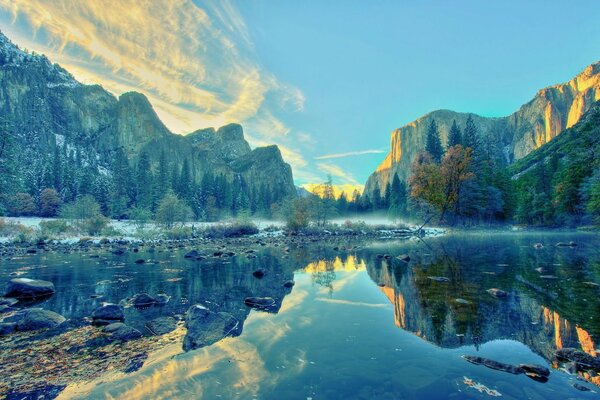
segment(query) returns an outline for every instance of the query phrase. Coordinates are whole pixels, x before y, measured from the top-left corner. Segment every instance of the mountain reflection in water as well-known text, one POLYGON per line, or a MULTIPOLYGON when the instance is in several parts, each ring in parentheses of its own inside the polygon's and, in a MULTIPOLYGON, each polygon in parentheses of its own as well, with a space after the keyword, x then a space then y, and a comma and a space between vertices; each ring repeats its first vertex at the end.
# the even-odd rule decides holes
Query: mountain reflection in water
MULTIPOLYGON (((101 300, 117 302, 141 291, 170 294, 173 300, 163 308, 126 309, 126 322, 142 329, 148 320, 165 315, 181 315, 194 303, 210 304, 211 311, 232 313, 244 329, 209 346, 187 352, 182 351, 182 328, 169 345, 154 346, 150 338, 143 367, 138 371, 123 374, 116 365, 90 380, 73 379, 60 395, 65 398, 120 399, 203 397, 289 399, 406 398, 482 398, 496 392, 506 398, 591 398, 597 394, 575 390, 573 377, 554 369, 547 384, 466 363, 461 355, 478 355, 503 362, 551 364, 555 350, 574 346, 595 357, 599 329, 598 312, 599 306, 600 256, 595 235, 525 234, 505 234, 449 236, 423 241, 380 242, 339 250, 325 243, 291 245, 289 253, 280 248, 268 247, 256 253, 256 258, 237 256, 228 260, 188 261, 177 251, 146 255, 154 261, 142 267, 134 265, 133 259, 112 257, 96 260, 74 255, 13 260, 2 273, 5 278, 11 272, 28 269, 28 276, 55 281, 58 293, 41 305, 76 320, 87 316, 101 300), (243 302, 247 296, 272 297, 277 304, 272 313, 249 309, 243 302), (551 244, 567 240, 577 240, 577 248, 558 248, 551 244), (486 291, 493 287, 507 292, 506 298, 496 298, 486 291), (259 267, 268 271, 261 280, 251 275, 259 267), (402 253, 411 255, 408 263, 395 258, 402 253), (294 288, 284 288, 281 283, 294 279, 294 288), (544 242, 544 249, 534 249, 535 242, 544 242), (102 295, 102 299, 89 299, 91 294, 102 295), (121 283, 115 275, 127 280, 121 283)), ((598 384, 597 377, 585 377, 598 384)))

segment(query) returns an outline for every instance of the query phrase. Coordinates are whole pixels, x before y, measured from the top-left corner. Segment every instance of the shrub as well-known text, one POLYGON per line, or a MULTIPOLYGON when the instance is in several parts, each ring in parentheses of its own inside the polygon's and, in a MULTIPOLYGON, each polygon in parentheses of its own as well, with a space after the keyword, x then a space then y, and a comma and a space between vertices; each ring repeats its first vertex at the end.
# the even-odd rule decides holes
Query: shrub
POLYGON ((52 217, 57 215, 62 202, 56 190, 48 188, 42 190, 40 197, 40 215, 43 217, 52 217))
POLYGON ((311 203, 309 199, 303 198, 295 198, 291 203, 286 213, 286 224, 287 228, 293 231, 297 231, 308 227, 310 221, 311 211, 311 203))
POLYGON ((239 222, 235 222, 230 224, 223 224, 215 225, 207 227, 204 231, 204 236, 211 238, 226 238, 237 237, 256 234, 259 233, 259 229, 253 222, 249 221, 243 221, 239 222))
POLYGON ((167 229, 171 229, 178 223, 182 224, 189 220, 192 213, 191 209, 173 193, 169 193, 161 200, 156 213, 156 221, 161 225, 167 229))
POLYGON ((9 211, 11 215, 16 216, 30 216, 35 215, 36 211, 37 211, 36 207, 35 202, 32 196, 27 193, 17 193, 10 198, 9 207, 9 211))
POLYGON ((97 214, 80 222, 79 227, 86 233, 92 236, 96 236, 99 234, 108 226, 109 220, 105 217, 99 214, 97 214))
POLYGON ((58 220, 53 220, 41 221, 39 225, 43 235, 57 235, 65 233, 70 229, 66 221, 61 219, 56 219, 58 220))

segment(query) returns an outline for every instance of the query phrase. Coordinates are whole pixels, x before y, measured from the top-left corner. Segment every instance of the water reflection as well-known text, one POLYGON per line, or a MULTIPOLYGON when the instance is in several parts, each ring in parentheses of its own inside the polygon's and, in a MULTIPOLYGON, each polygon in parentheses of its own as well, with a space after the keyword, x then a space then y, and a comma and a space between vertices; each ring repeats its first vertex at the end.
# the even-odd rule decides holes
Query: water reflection
MULTIPOLYGON (((181 398, 185 397, 262 398, 449 398, 480 398, 476 387, 485 387, 508 398, 578 397, 566 374, 553 375, 545 384, 468 364, 459 357, 464 354, 479 354, 504 361, 542 363, 551 360, 555 349, 574 346, 596 357, 596 342, 600 331, 598 311, 600 304, 596 282, 600 282, 600 257, 594 236, 576 236, 579 246, 575 249, 550 246, 560 238, 550 235, 496 235, 488 236, 448 237, 425 242, 378 243, 341 251, 325 245, 293 246, 288 254, 278 248, 265 248, 253 259, 240 255, 227 259, 211 259, 200 262, 185 260, 180 250, 143 255, 151 261, 139 267, 133 257, 42 256, 4 262, 1 277, 8 280, 11 272, 22 271, 27 276, 54 281, 58 293, 42 305, 75 320, 88 316, 100 301, 118 302, 140 292, 169 294, 173 298, 165 307, 127 308, 126 322, 142 329, 147 321, 158 316, 181 316, 193 303, 209 304, 214 311, 230 313, 243 324, 243 330, 210 346, 183 353, 181 334, 172 343, 158 347, 149 344, 144 368, 129 375, 120 370, 78 381, 65 379, 64 398, 181 398), (277 304, 272 314, 254 310, 244 306, 244 297, 272 297, 277 304), (495 287, 508 293, 505 298, 496 298, 486 291, 495 287), (251 275, 259 266, 268 272, 261 280, 251 275), (394 257, 405 252, 411 256, 409 264, 394 257), (533 249, 533 242, 548 243, 543 249, 533 249), (286 289, 282 283, 294 279, 296 286, 286 289)), ((571 234, 559 240, 572 240, 571 234)), ((598 383, 598 377, 585 377, 598 383)))
MULTIPOLYGON (((484 343, 500 339, 518 340, 548 360, 552 360, 556 350, 568 347, 578 348, 593 356, 597 355, 595 339, 600 333, 600 303, 597 286, 599 261, 594 239, 589 237, 582 238, 583 242, 576 249, 548 246, 541 251, 531 246, 535 238, 527 236, 495 235, 492 242, 484 238, 472 237, 467 240, 444 239, 432 244, 433 248, 414 249, 415 261, 408 264, 394 260, 382 260, 371 254, 366 254, 368 274, 393 306, 395 325, 441 347, 452 348, 468 345, 479 346, 484 343), (491 288, 500 288, 508 293, 507 298, 496 298, 486 291, 491 288)), ((585 374, 587 378, 598 384, 599 379, 585 374)), ((551 235, 543 238, 552 244, 553 240, 551 235)), ((396 249, 388 249, 393 254, 396 249)))

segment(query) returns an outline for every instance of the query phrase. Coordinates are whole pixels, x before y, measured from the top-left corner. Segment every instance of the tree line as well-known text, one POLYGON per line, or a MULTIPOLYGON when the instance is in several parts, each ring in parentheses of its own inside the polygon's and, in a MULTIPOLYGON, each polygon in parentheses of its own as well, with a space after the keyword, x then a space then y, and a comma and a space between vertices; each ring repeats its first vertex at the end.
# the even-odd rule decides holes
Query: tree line
POLYGON ((57 144, 51 154, 18 150, 17 136, 5 129, 0 141, 0 215, 53 217, 58 215, 61 208, 85 196, 90 196, 98 203, 101 214, 107 217, 126 220, 143 211, 155 215, 162 200, 167 196, 177 196, 191 211, 192 217, 198 220, 213 221, 224 217, 244 214, 270 217, 285 200, 280 191, 267 184, 251 185, 239 174, 228 175, 206 171, 200 176, 195 176, 187 159, 180 163, 169 161, 163 151, 157 163, 153 166, 147 153, 141 153, 136 164, 132 165, 122 149, 115 150, 108 168, 101 167, 97 161, 88 159, 79 147, 66 144, 57 144))

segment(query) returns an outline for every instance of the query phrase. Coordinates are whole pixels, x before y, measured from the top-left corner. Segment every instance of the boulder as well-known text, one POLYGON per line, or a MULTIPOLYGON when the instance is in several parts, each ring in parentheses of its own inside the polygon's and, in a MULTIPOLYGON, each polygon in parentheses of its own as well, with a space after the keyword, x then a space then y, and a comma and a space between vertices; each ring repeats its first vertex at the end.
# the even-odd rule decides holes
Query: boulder
POLYGON ((37 298, 49 296, 55 294, 55 288, 53 283, 48 281, 23 278, 16 278, 9 281, 4 297, 17 298, 37 298))
POLYGON ((115 322, 117 323, 112 323, 104 327, 103 332, 109 334, 108 340, 116 341, 127 341, 140 338, 142 336, 141 332, 136 329, 121 322, 115 322))
POLYGON ((111 324, 115 322, 124 321, 124 313, 123 308, 119 305, 110 303, 106 303, 95 310, 91 315, 94 325, 107 325, 111 324))
POLYGON ((260 268, 261 269, 256 270, 252 273, 254 277, 261 279, 262 278, 265 276, 266 272, 264 269, 260 268))
POLYGON ((134 307, 139 308, 147 307, 156 304, 156 299, 153 297, 145 293, 139 293, 135 295, 134 295, 132 299, 131 298, 131 303, 134 307))
POLYGON ((237 333, 239 325, 239 321, 231 314, 223 312, 213 312, 203 305, 198 304, 189 308, 186 314, 185 325, 187 329, 183 344, 184 351, 188 351, 208 346, 217 342, 230 335, 237 333))
POLYGON ((292 288, 295 284, 296 283, 292 280, 287 280, 289 281, 284 282, 282 286, 286 288, 292 288))
POLYGON ((38 308, 30 308, 19 311, 15 314, 9 317, 5 318, 3 322, 8 323, 15 323, 15 330, 20 331, 30 331, 42 329, 53 328, 61 324, 67 320, 61 315, 51 311, 38 308))
POLYGON ((396 258, 401 261, 406 262, 408 263, 410 260, 410 256, 406 254, 403 254, 396 257, 396 258))
POLYGON ((166 334, 173 331, 177 328, 177 322, 175 318, 171 317, 160 317, 150 321, 146 324, 146 328, 154 335, 158 336, 166 334))
POLYGON ((159 306, 167 304, 170 300, 171 297, 169 295, 162 293, 157 295, 156 294, 155 299, 156 305, 160 305, 159 306))

